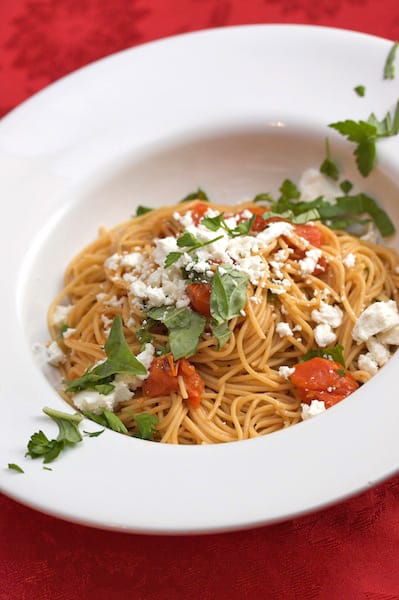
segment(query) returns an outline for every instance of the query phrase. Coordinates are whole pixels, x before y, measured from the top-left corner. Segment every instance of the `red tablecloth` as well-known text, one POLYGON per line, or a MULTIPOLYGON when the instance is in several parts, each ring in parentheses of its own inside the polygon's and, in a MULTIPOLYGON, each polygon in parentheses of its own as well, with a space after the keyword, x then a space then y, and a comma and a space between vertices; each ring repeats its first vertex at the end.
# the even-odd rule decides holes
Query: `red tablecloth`
MULTIPOLYGON (((276 525, 243 532, 197 537, 152 537, 106 532, 70 524, 38 513, 0 496, 0 600, 139 599, 215 599, 336 599, 399 600, 399 478, 395 478, 351 500, 315 514, 276 525)), ((4 114, 32 94, 63 75, 93 60, 127 47, 161 37, 196 29, 244 23, 280 22, 309 23, 347 28, 399 39, 399 0, 213 0, 2 0, 0 7, 0 114, 4 114)))

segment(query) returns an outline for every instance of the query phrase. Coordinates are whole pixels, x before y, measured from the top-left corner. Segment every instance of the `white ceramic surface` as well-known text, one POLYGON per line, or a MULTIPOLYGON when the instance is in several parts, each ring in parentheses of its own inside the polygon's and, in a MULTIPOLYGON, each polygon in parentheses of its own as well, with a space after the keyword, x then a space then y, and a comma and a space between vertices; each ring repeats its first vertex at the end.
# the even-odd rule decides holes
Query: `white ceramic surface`
POLYGON ((172 203, 199 185, 216 201, 236 202, 262 191, 274 191, 285 176, 295 180, 306 167, 319 165, 324 156, 324 137, 329 134, 334 155, 344 168, 344 174, 365 191, 379 198, 399 225, 399 139, 389 139, 378 144, 379 166, 366 180, 358 175, 351 156, 353 147, 326 127, 329 122, 350 118, 366 118, 372 110, 380 116, 393 107, 399 94, 399 81, 382 81, 382 69, 391 42, 362 34, 331 29, 297 26, 249 26, 200 32, 159 41, 99 61, 54 84, 12 112, 0 123, 0 170, 3 208, 1 246, 3 284, 0 305, 3 316, 1 354, 0 484, 6 495, 58 517, 102 527, 139 532, 189 533, 240 528, 287 518, 331 503, 376 483, 399 469, 399 404, 395 388, 399 356, 395 356, 370 383, 322 416, 277 433, 254 440, 215 446, 177 447, 131 439, 107 430, 100 438, 88 439, 58 458, 51 473, 42 469, 42 462, 23 458, 29 436, 40 428, 53 436, 57 429, 40 411, 45 404, 63 410, 66 406, 51 386, 54 375, 49 368, 44 374, 36 364, 31 349, 33 342, 46 340, 46 309, 60 285, 66 263, 80 248, 95 237, 99 225, 113 225, 131 215, 136 204, 172 203), (7 462, 19 463, 26 471, 22 476, 6 469, 7 462), (366 98, 358 98, 352 88, 361 83, 367 87, 366 98))

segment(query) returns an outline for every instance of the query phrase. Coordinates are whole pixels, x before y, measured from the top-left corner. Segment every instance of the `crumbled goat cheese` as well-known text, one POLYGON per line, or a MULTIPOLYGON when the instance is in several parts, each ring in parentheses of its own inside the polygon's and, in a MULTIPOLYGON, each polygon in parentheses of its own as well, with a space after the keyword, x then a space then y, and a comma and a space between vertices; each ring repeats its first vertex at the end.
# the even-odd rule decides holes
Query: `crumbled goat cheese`
POLYGON ((292 336, 293 334, 291 328, 287 322, 279 322, 276 327, 276 331, 280 337, 292 336))
POLYGON ((339 306, 335 305, 330 305, 321 300, 320 304, 319 309, 314 309, 311 314, 311 318, 317 323, 330 325, 332 328, 336 328, 340 326, 342 322, 343 317, 343 313, 339 306))
POLYGON ((323 401, 313 400, 310 405, 306 404, 301 404, 302 413, 301 411, 302 420, 306 420, 310 418, 314 417, 326 411, 325 403, 323 401))
POLYGON ((105 395, 93 390, 84 390, 77 393, 73 396, 73 403, 78 410, 91 412, 95 414, 101 414, 103 409, 113 412, 117 405, 121 402, 128 400, 133 396, 126 382, 116 380, 112 383, 115 389, 109 394, 105 395))
POLYGON ((62 335, 64 339, 66 339, 73 335, 76 331, 76 328, 69 328, 65 330, 62 335))
POLYGON ((120 261, 120 265, 124 267, 135 267, 140 265, 143 259, 143 257, 141 253, 137 252, 133 252, 133 253, 122 255, 120 261))
POLYGON ((321 250, 314 248, 315 249, 308 250, 305 254, 305 258, 299 260, 299 265, 301 272, 302 276, 313 273, 315 269, 319 259, 322 254, 321 250))
POLYGON ((330 325, 324 323, 316 326, 314 330, 315 341, 319 347, 325 347, 335 342, 336 338, 336 334, 332 330, 330 325))
POLYGON ((135 327, 136 325, 136 320, 132 317, 131 316, 127 322, 126 326, 129 328, 135 327))
POLYGON ((57 343, 58 342, 52 341, 47 348, 47 362, 53 366, 58 366, 63 363, 64 363, 66 359, 65 355, 57 343))
POLYGON ((74 306, 70 304, 68 305, 57 305, 54 311, 52 320, 52 324, 55 326, 60 326, 66 322, 69 314, 71 311, 73 307, 74 306))
POLYGON ((113 320, 105 316, 107 315, 101 315, 101 319, 103 324, 105 334, 108 335, 113 322, 113 320))
POLYGON ((382 343, 372 336, 367 340, 366 344, 367 348, 373 359, 379 366, 383 366, 388 361, 390 357, 390 353, 388 349, 382 343))
POLYGON ((356 322, 352 332, 352 338, 359 343, 366 341, 372 336, 386 331, 399 324, 399 315, 397 306, 395 301, 391 300, 384 302, 375 302, 363 311, 356 322))
POLYGON ((350 253, 344 257, 344 258, 342 262, 347 268, 351 268, 355 265, 356 259, 354 254, 350 253))
POLYGON ((279 369, 279 375, 285 379, 288 380, 291 375, 295 372, 295 367, 291 368, 287 366, 280 366, 279 369))
POLYGON ((251 296, 249 300, 255 304, 260 304, 261 302, 261 298, 256 296, 251 296))
POLYGON ((115 271, 119 268, 120 264, 121 257, 122 256, 117 253, 115 253, 105 260, 104 265, 107 269, 114 271, 115 271))
POLYGON ((378 341, 384 344, 389 345, 399 345, 399 325, 397 325, 377 335, 377 337, 378 341))
POLYGON ((321 196, 330 203, 335 203, 335 198, 342 195, 342 192, 337 184, 318 170, 313 168, 311 168, 304 171, 300 179, 298 186, 301 193, 301 201, 309 202, 321 196))
POLYGON ((365 354, 361 354, 358 358, 358 368, 361 370, 365 371, 371 375, 372 376, 376 374, 378 370, 378 366, 376 362, 373 358, 370 352, 365 354))

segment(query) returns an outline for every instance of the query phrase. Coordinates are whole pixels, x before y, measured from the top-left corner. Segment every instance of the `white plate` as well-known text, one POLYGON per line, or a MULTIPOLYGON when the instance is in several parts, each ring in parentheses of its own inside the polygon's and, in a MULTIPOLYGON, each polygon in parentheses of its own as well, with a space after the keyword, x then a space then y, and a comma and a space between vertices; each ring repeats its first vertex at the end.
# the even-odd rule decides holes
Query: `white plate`
POLYGON ((351 155, 353 147, 325 126, 330 122, 347 118, 366 118, 373 109, 380 117, 393 107, 398 95, 398 81, 382 81, 382 69, 391 42, 361 34, 331 29, 296 26, 251 26, 214 30, 176 37, 122 52, 83 69, 49 87, 6 117, 0 126, 0 169, 3 183, 1 248, 3 285, 0 306, 2 316, 0 453, 2 489, 13 498, 53 515, 91 525, 140 532, 205 532, 263 524, 312 510, 357 492, 393 473, 399 466, 399 404, 396 391, 399 356, 395 356, 370 383, 324 415, 286 430, 258 439, 215 446, 177 447, 131 439, 107 430, 100 438, 88 439, 58 458, 51 473, 42 469, 42 462, 23 458, 29 436, 40 428, 53 436, 57 429, 40 411, 45 404, 62 410, 66 407, 36 364, 31 350, 32 342, 46 340, 46 309, 61 283, 62 273, 69 259, 95 236, 99 224, 112 225, 132 214, 135 204, 172 203, 200 184, 215 200, 233 202, 276 187, 287 176, 295 180, 304 168, 319 165, 324 155, 323 136, 331 136, 334 156, 345 166, 345 174, 366 191, 379 197, 399 224, 399 206, 396 186, 399 179, 398 138, 379 143, 379 168, 365 180, 357 174, 351 155), (24 476, 7 470, 7 462, 19 463, 25 470, 24 476), (358 83, 367 86, 366 98, 360 99, 352 90, 358 83))

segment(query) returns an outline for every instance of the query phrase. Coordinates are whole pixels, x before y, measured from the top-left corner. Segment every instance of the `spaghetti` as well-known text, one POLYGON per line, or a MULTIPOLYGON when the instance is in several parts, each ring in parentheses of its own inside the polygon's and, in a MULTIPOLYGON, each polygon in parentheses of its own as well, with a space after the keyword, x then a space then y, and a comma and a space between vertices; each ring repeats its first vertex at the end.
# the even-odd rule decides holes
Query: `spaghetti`
MULTIPOLYGON (((123 326, 123 334, 132 353, 147 360, 148 376, 118 374, 115 379, 123 383, 127 392, 112 408, 132 436, 138 433, 136 415, 147 413, 158 417, 153 432, 156 441, 178 444, 192 444, 230 442, 265 435, 300 422, 304 414, 303 410, 314 402, 332 406, 338 388, 336 382, 317 393, 310 383, 298 383, 301 361, 311 351, 309 363, 328 359, 334 367, 334 377, 344 384, 343 397, 371 378, 376 361, 370 350, 371 337, 390 355, 394 348, 396 320, 390 321, 388 342, 380 342, 377 331, 366 339, 353 340, 353 328, 367 308, 380 304, 397 310, 399 275, 399 258, 395 251, 342 231, 334 231, 319 221, 294 225, 285 218, 268 218, 266 209, 252 203, 231 207, 196 201, 160 208, 129 220, 110 230, 101 229, 98 238, 75 257, 67 268, 64 287, 51 305, 48 316, 50 333, 64 351, 63 361, 59 366, 65 381, 73 381, 106 358, 104 349, 112 324, 119 315, 123 326), (193 353, 179 356, 185 350, 170 351, 176 337, 179 343, 186 327, 181 326, 174 338, 171 310, 197 314, 202 321, 187 324, 191 332, 204 325, 193 353), (238 290, 244 286, 245 297, 242 305, 223 307, 230 302, 238 290), (71 302, 70 310, 62 324, 56 313, 64 302, 71 302), (226 288, 228 277, 235 277, 236 287, 226 288), (338 352, 342 345, 341 363, 332 352, 331 346, 338 352), (216 289, 216 273, 221 288, 216 289)), ((78 394, 62 392, 71 405, 82 407, 76 400, 78 394)), ((191 335, 183 344, 194 343, 191 335)))

